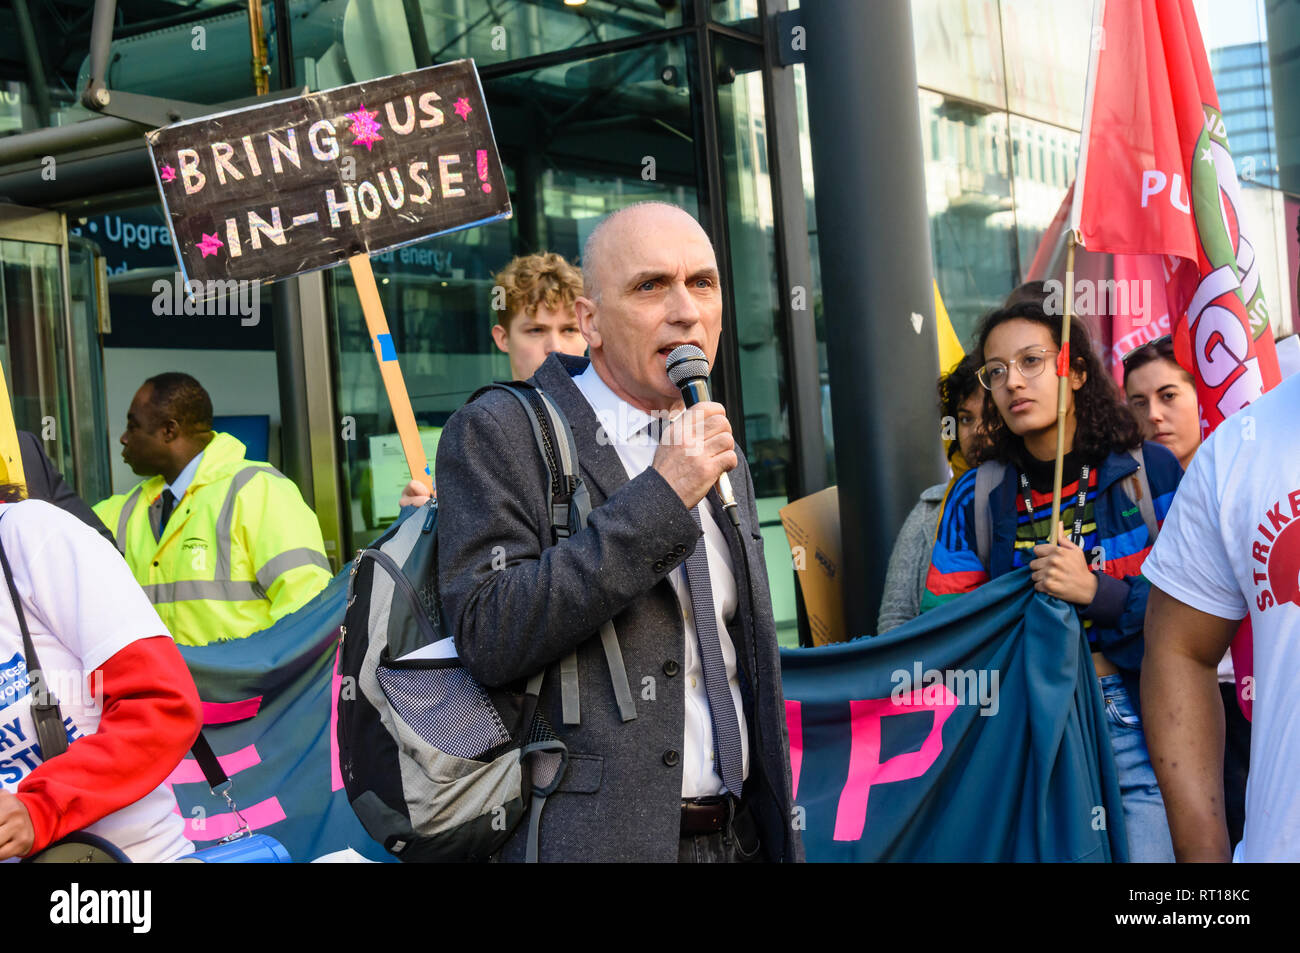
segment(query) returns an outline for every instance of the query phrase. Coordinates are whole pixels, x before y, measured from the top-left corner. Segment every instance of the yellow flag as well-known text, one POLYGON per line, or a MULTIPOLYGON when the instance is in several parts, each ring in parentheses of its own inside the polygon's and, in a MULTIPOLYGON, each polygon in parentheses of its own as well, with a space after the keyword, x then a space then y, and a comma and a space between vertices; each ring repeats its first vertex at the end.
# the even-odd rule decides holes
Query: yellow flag
POLYGON ((944 306, 936 280, 934 287, 937 321, 937 330, 940 370, 943 375, 952 371, 964 356, 964 351, 944 306))
MULTIPOLYGON (((937 329, 940 369, 943 374, 949 374, 964 357, 964 351, 946 310, 936 281, 934 286, 937 320, 937 329)), ((939 511, 939 519, 941 520, 948 496, 956 479, 970 467, 960 450, 956 450, 949 458, 953 473, 939 511)), ((952 440, 944 440, 944 446, 946 454, 950 447, 952 440)))
POLYGON ((25 491, 25 478, 22 465, 17 433, 12 411, 7 383, 2 366, 0 366, 0 471, 0 483, 21 485, 25 491))

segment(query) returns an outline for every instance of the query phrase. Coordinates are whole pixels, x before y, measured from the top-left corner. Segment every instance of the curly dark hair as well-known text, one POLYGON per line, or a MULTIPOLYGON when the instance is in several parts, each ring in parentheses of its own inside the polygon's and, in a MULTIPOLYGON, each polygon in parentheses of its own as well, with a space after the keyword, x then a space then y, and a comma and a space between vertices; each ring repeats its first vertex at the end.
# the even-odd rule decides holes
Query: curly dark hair
MULTIPOLYGON (((975 352, 964 356, 952 371, 940 377, 937 386, 942 419, 957 419, 962 404, 975 392, 984 393, 976 375, 982 363, 981 356, 975 352)), ((960 449, 959 443, 955 438, 948 448, 949 459, 960 449)), ((975 465, 978 460, 968 460, 968 464, 975 465)))
MULTIPOLYGON (((1071 366, 1086 373, 1085 383, 1074 393, 1074 409, 1077 423, 1073 447, 1086 460, 1099 462, 1111 453, 1121 453, 1140 446, 1142 442, 1141 429, 1122 399, 1116 386, 1095 352, 1087 326, 1076 317, 1072 317, 1070 336, 1071 366)), ((1055 346, 1060 347, 1061 325, 1059 317, 1046 315, 1041 301, 1023 299, 984 315, 977 328, 977 354, 982 356, 989 336, 993 329, 1010 320, 1022 319, 1047 327, 1055 346)), ((990 399, 984 403, 984 424, 988 442, 984 458, 1015 464, 1027 455, 1022 438, 1014 434, 1005 424, 994 401, 990 399)))
POLYGON ((1003 303, 1003 308, 1030 301, 1036 302, 1042 305, 1049 296, 1044 280, 1036 280, 1023 283, 1012 290, 1003 303))

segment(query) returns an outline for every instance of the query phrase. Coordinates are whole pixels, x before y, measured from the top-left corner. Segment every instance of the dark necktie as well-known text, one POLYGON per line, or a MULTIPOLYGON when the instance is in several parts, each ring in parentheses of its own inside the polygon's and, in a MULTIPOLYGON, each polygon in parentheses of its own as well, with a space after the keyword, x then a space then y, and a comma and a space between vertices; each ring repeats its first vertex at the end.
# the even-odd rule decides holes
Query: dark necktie
MULTIPOLYGON (((735 704, 729 685, 716 619, 704 538, 702 534, 685 565, 697 638, 699 643, 707 697, 709 702, 719 774, 727 788, 736 796, 740 796, 743 782, 743 748, 735 704)), ((691 511, 697 525, 702 527, 700 515, 697 507, 691 511)))
POLYGON ((161 497, 162 501, 159 529, 159 540, 165 530, 166 526, 175 506, 176 500, 170 489, 164 489, 161 497))

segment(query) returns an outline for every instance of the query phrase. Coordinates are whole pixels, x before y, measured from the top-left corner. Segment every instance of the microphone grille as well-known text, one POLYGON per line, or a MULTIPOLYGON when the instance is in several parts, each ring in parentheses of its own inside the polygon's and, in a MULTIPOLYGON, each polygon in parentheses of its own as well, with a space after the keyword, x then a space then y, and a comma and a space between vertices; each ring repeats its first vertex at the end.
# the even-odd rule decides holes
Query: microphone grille
POLYGON ((666 358, 666 363, 668 376, 673 385, 679 387, 686 381, 707 377, 709 373, 708 361, 704 352, 695 345, 685 344, 673 349, 666 358))

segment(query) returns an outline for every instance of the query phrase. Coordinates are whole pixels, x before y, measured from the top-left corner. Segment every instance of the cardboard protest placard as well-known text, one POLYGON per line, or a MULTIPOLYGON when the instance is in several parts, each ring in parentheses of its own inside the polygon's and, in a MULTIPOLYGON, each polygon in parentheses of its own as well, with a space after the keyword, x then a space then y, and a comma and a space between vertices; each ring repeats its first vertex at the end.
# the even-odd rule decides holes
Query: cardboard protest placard
POLYGON ((184 284, 190 294, 213 293, 214 285, 238 281, 269 282, 348 261, 410 473, 432 491, 431 474, 369 259, 371 254, 510 216, 510 203, 476 68, 471 60, 459 61, 170 125, 146 136, 184 284))
POLYGON ((238 280, 273 281, 453 231, 509 217, 510 202, 477 72, 469 59, 169 125, 146 136, 184 281, 238 280))
POLYGON ((833 486, 819 492, 792 502, 778 510, 790 544, 797 576, 803 596, 814 646, 845 640, 843 595, 841 534, 837 487, 833 486))

